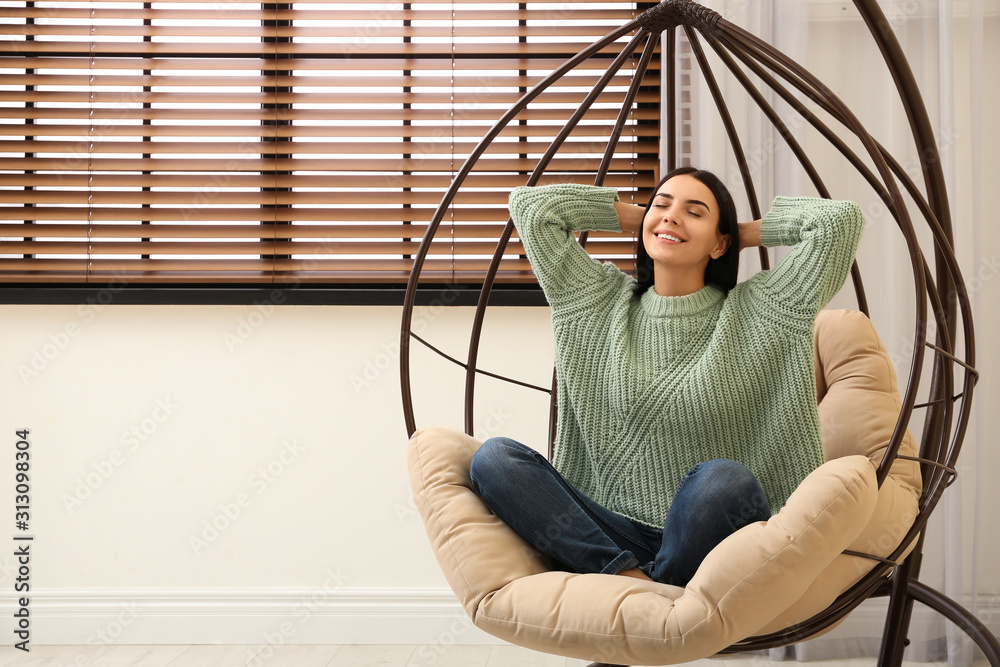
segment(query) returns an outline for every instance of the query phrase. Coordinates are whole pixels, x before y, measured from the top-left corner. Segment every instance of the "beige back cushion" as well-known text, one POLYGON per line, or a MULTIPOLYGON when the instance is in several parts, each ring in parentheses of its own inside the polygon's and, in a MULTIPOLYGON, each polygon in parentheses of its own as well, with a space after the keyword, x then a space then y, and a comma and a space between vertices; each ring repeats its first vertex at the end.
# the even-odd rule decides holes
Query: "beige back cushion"
MULTIPOLYGON (((895 372, 887 352, 869 319, 861 312, 849 310, 820 311, 817 318, 814 335, 818 405, 826 460, 857 454, 868 456, 876 464, 880 463, 896 424, 901 405, 895 372)), ((891 469, 892 476, 918 494, 921 487, 919 465, 912 461, 897 458, 891 469)), ((917 453, 912 434, 907 429, 898 454, 914 457, 917 453)))
MULTIPOLYGON (((901 407, 896 375, 889 356, 871 322, 862 312, 847 310, 832 310, 819 312, 814 333, 818 407, 827 461, 858 454, 866 456, 876 465, 880 463, 893 433, 901 407)), ((921 486, 918 462, 897 458, 879 494, 878 502, 870 520, 849 549, 886 558, 896 548, 915 519, 921 486)), ((839 556, 802 598, 755 633, 762 634, 778 631, 808 618, 824 608, 874 566, 875 562, 851 556, 839 556)), ((908 428, 897 453, 904 456, 917 457, 916 445, 908 428)))
POLYGON ((919 483, 915 464, 897 466, 880 490, 875 483, 875 466, 894 426, 900 403, 891 366, 866 317, 846 311, 823 312, 817 322, 817 347, 821 418, 828 462, 808 476, 777 515, 736 532, 709 554, 686 589, 619 576, 548 571, 546 561, 484 506, 469 485, 469 463, 481 442, 453 428, 429 427, 414 433, 408 452, 411 484, 435 554, 453 590, 477 626, 505 640, 540 650, 582 659, 630 665, 679 663, 710 656, 748 636, 779 630, 819 612, 873 566, 873 561, 841 554, 846 549, 889 555, 913 520, 919 483))

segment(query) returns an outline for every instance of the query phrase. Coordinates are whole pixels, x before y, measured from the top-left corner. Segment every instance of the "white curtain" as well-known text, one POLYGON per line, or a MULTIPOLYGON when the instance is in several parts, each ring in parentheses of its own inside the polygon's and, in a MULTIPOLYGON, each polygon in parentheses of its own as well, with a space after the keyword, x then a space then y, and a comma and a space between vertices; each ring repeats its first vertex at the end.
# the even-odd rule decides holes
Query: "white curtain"
MULTIPOLYGON (((994 512, 1000 505, 1000 457, 997 446, 1000 424, 1000 350, 995 343, 1000 331, 1000 229, 995 212, 1000 210, 1000 145, 996 123, 983 124, 983 112, 1000 108, 1000 77, 984 67, 1000 65, 1000 3, 995 0, 894 0, 881 5, 919 84, 937 137, 953 217, 956 252, 972 297, 977 338, 977 366, 982 374, 960 464, 960 475, 936 510, 927 534, 921 580, 970 608, 996 633, 1000 628, 1000 537, 994 512)), ((918 183, 922 183, 908 123, 892 80, 866 26, 851 3, 822 0, 710 0, 705 3, 727 19, 764 38, 814 73, 850 107, 869 131, 894 154, 918 183)), ((912 271, 901 238, 879 202, 847 165, 831 174, 823 168, 838 157, 803 124, 792 124, 810 155, 814 157, 834 197, 859 200, 870 222, 858 255, 865 281, 873 320, 895 363, 901 386, 905 386, 909 365, 913 311, 912 271)), ((723 76, 720 62, 711 60, 755 175, 755 183, 762 208, 777 194, 815 194, 768 122, 760 118, 736 81, 723 76)), ((878 651, 885 600, 868 601, 838 628, 820 639, 772 652, 772 658, 825 659, 876 655, 878 651)), ((680 157, 721 174, 734 191, 742 193, 739 173, 703 79, 696 74, 690 84, 692 99, 691 152, 680 157)), ((918 603, 914 610, 907 660, 970 665, 975 653, 964 634, 918 603)), ((835 307, 856 307, 848 288, 831 305, 835 307)), ((743 274, 757 270, 756 262, 744 260, 743 274)), ((919 416, 910 427, 919 439, 921 426, 919 416)), ((775 105, 786 121, 790 116, 786 107, 775 105)))

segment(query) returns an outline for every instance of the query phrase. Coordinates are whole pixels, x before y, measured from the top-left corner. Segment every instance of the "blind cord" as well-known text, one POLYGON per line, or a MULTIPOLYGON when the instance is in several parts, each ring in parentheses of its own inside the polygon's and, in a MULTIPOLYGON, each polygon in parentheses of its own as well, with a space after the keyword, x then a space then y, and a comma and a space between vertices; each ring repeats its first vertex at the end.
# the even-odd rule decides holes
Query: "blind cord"
MULTIPOLYGON (((456 55, 455 0, 451 0, 451 37, 450 102, 450 170, 452 181, 456 177, 455 168, 455 89, 456 55)), ((455 235, 455 202, 449 207, 451 226, 450 234, 451 240, 451 283, 456 284, 456 258, 455 235)))
POLYGON ((89 71, 88 88, 89 94, 87 168, 88 177, 87 186, 87 268, 85 274, 85 282, 89 283, 92 274, 93 264, 92 242, 93 232, 93 163, 94 141, 94 116, 95 94, 94 90, 96 57, 95 27, 96 11, 92 6, 90 20, 89 71))
MULTIPOLYGON (((279 5, 273 5, 275 14, 273 24, 273 45, 274 55, 273 60, 274 66, 273 75, 275 79, 274 98, 271 130, 274 134, 271 144, 275 144, 280 140, 277 131, 279 119, 278 107, 281 87, 279 78, 280 66, 280 55, 278 46, 279 38, 279 5)), ((278 204, 279 182, 279 155, 276 144, 274 145, 273 159, 274 169, 274 196, 272 208, 273 217, 271 221, 272 239, 272 253, 271 257, 272 265, 270 278, 272 283, 277 282, 277 263, 278 259, 277 246, 277 232, 276 234, 278 204)))

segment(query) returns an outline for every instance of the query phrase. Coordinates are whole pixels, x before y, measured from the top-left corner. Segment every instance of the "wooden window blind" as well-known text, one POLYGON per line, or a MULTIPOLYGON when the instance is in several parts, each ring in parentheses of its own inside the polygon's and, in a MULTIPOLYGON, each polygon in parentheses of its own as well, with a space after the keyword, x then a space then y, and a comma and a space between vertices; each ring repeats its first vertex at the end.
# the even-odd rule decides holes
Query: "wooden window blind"
MULTIPOLYGON (((478 140, 521 95, 558 65, 645 8, 629 2, 361 2, 339 3, 40 1, 3 3, 0 14, 6 36, 0 47, 0 282, 38 285, 91 283, 216 285, 255 284, 398 285, 406 281, 414 253, 439 199, 478 140)), ((540 155, 619 50, 614 44, 550 88, 504 131, 480 161, 442 225, 424 272, 427 280, 453 284, 477 282, 506 220, 508 190, 524 182, 540 155)), ((655 181, 658 149, 659 70, 654 58, 605 183, 644 201, 655 181)), ((637 56, 617 75, 557 155, 542 182, 591 182, 633 74, 637 56)), ((632 240, 593 234, 591 252, 631 267, 632 240)), ((499 282, 533 281, 528 264, 515 243, 499 274, 499 282)))

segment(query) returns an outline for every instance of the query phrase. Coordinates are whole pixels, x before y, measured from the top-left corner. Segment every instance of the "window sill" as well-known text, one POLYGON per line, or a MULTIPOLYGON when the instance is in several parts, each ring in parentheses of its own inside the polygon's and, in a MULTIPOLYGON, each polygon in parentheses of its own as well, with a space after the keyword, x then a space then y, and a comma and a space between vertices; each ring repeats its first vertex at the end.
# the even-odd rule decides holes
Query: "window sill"
MULTIPOLYGON (((265 303, 280 305, 315 305, 402 306, 405 298, 405 285, 316 285, 285 287, 265 285, 148 285, 130 284, 127 288, 115 290, 107 286, 69 285, 29 285, 0 283, 0 304, 197 305, 251 305, 265 303)), ((480 296, 480 287, 473 285, 422 285, 417 291, 415 304, 419 306, 437 305, 460 306, 476 306, 480 296)), ((543 294, 537 285, 497 285, 492 289, 489 306, 548 306, 543 294)))

